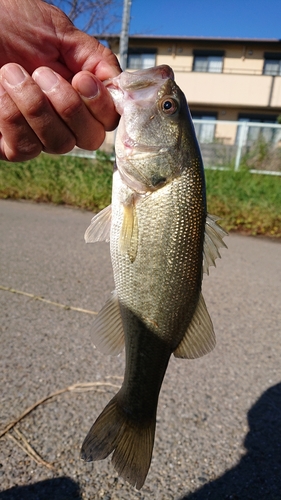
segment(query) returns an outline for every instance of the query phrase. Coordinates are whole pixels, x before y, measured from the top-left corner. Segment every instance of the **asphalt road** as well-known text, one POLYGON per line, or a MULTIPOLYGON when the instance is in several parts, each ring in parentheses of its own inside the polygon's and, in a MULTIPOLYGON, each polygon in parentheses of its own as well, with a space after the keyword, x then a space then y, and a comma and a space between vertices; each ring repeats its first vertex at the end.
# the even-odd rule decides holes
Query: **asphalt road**
MULTIPOLYGON (((156 437, 152 463, 145 485, 140 492, 117 477, 109 459, 91 464, 83 463, 79 457, 80 446, 91 424, 117 389, 113 386, 120 384, 124 368, 124 355, 114 358, 104 356, 94 349, 91 337, 93 315, 64 308, 0 288, 1 318, 0 376, 1 384, 0 409, 0 430, 27 408, 48 394, 79 382, 101 382, 88 392, 66 392, 40 405, 0 439, 0 500, 72 500, 76 499, 127 500, 143 499, 176 500, 246 500, 281 500, 281 306, 281 243, 271 240, 232 235, 227 238, 228 250, 221 251, 223 258, 204 280, 203 292, 216 330, 217 346, 207 357, 192 361, 171 359, 159 400, 156 437), (14 440, 22 436, 54 469, 36 463, 14 440)), ((108 244, 85 245, 83 236, 92 214, 69 208, 1 200, 0 205, 0 286, 14 289, 58 303, 94 311, 99 310, 113 288, 108 244)))

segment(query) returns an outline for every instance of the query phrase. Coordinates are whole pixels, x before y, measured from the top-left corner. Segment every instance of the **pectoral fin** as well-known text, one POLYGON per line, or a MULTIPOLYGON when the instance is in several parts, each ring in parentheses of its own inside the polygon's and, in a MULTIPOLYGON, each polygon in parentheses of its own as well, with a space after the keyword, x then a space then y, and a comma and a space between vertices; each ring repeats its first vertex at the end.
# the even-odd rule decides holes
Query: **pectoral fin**
POLYGON ((180 358, 186 358, 191 359, 198 358, 212 351, 215 346, 215 335, 211 319, 207 310, 205 302, 202 293, 200 293, 198 304, 192 319, 184 336, 178 347, 174 352, 174 356, 180 358))
POLYGON ((209 275, 209 266, 216 266, 215 262, 216 258, 221 257, 220 253, 218 249, 221 247, 227 247, 222 238, 228 234, 217 224, 218 217, 208 214, 206 219, 205 232, 204 244, 203 253, 203 272, 209 275))
POLYGON ((138 246, 138 229, 137 216, 134 202, 132 199, 132 202, 128 204, 123 204, 123 219, 120 236, 120 250, 123 254, 127 253, 129 257, 131 262, 134 262, 137 254, 138 246))
POLYGON ((109 242, 110 238, 111 218, 111 205, 110 205, 104 209, 92 218, 90 226, 87 229, 84 236, 86 243, 91 243, 100 241, 104 241, 109 242))
POLYGON ((119 305, 119 301, 115 290, 110 298, 99 312, 94 323, 93 340, 96 347, 104 354, 117 355, 123 350, 125 342, 122 322, 119 305))

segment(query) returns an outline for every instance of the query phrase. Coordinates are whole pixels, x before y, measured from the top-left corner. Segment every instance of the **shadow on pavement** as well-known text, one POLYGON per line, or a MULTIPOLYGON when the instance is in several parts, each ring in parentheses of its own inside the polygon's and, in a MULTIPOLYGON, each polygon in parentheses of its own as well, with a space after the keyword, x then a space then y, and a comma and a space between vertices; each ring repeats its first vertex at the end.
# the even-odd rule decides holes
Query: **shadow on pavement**
MULTIPOLYGON (((194 493, 183 496, 180 500, 281 500, 281 382, 265 391, 259 399, 248 412, 249 432, 246 437, 244 444, 247 451, 239 463, 219 478, 205 485, 194 493)), ((78 484, 68 477, 62 477, 43 481, 27 486, 15 487, 0 493, 0 500, 82 500, 80 489, 78 484)))
POLYGON ((61 477, 42 481, 31 485, 14 487, 1 493, 0 494, 0 500, 82 500, 80 489, 78 484, 68 477, 61 477))
POLYGON ((249 432, 246 436, 244 444, 247 451, 237 466, 229 470, 221 477, 211 482, 206 484, 194 493, 187 494, 179 500, 281 500, 281 382, 265 391, 263 394, 248 412, 249 432))

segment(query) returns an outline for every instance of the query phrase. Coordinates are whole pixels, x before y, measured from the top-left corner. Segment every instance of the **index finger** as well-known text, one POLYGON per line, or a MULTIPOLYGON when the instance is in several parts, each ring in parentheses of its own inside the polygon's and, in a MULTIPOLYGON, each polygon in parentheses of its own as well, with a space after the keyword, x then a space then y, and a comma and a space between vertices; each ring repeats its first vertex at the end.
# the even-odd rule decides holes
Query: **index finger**
POLYGON ((73 88, 78 92, 91 113, 104 127, 106 131, 114 130, 118 124, 119 116, 116 111, 112 97, 101 81, 88 71, 81 71, 74 76, 72 83, 73 88))

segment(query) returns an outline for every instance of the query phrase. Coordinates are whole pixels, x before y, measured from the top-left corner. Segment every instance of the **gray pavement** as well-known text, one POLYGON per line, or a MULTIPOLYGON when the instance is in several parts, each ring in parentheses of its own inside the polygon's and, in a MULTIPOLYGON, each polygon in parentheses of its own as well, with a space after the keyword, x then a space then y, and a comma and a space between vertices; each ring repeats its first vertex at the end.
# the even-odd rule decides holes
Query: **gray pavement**
MULTIPOLYGON (((145 485, 140 492, 118 478, 109 460, 87 464, 79 459, 80 446, 90 426, 117 389, 110 386, 101 386, 90 392, 67 392, 41 405, 15 426, 44 460, 54 464, 53 471, 36 463, 6 434, 0 441, 0 500, 53 500, 92 499, 111 500, 128 499, 219 500, 223 499, 244 500, 281 499, 281 311, 281 243, 271 240, 232 235, 227 238, 228 250, 222 250, 222 259, 204 280, 203 292, 216 330, 217 346, 207 357, 192 361, 171 359, 159 400, 156 436, 152 463, 145 485)), ((0 369, 1 385, 0 408, 0 430, 36 401, 53 392, 78 382, 108 382, 120 384, 124 368, 124 354, 116 358, 103 356, 93 346, 91 336, 93 315, 68 310, 19 294, 0 289, 0 369)), ((9 287, 64 304, 95 311, 100 309, 113 288, 108 244, 84 245, 83 234, 91 219, 91 213, 64 207, 0 200, 0 286, 9 287)))

